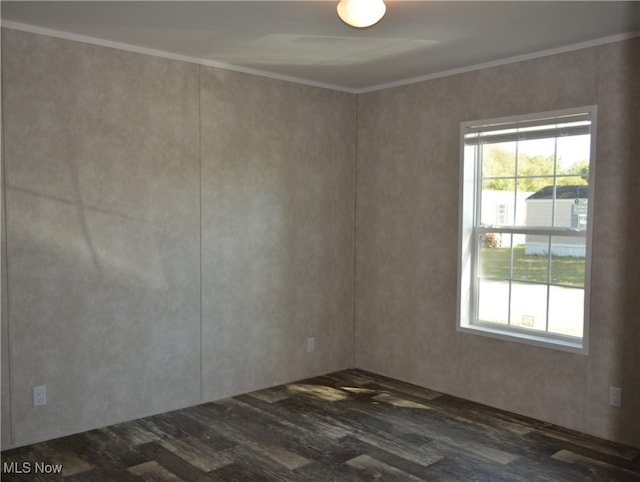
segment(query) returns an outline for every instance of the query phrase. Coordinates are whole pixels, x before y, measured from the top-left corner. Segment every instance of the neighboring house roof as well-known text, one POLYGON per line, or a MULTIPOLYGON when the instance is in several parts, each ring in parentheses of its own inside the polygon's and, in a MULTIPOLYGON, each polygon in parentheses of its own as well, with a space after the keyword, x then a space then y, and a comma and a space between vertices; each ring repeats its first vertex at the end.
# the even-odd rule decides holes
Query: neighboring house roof
MULTIPOLYGON (((584 185, 578 186, 555 186, 556 193, 555 196, 556 199, 584 199, 588 198, 588 186, 584 185)), ((538 199, 540 200, 553 198, 554 186, 546 186, 525 199, 528 200, 533 200, 538 199)))

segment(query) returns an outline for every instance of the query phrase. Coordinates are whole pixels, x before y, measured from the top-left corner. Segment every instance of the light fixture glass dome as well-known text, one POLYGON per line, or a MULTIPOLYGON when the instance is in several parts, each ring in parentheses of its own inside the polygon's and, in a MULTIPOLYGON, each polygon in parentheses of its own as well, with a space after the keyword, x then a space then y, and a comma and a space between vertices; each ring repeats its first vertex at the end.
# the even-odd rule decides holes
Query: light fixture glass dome
POLYGON ((346 23, 354 27, 361 28, 370 26, 378 22, 384 15, 386 11, 386 7, 383 0, 340 0, 337 8, 337 12, 340 18, 346 23))

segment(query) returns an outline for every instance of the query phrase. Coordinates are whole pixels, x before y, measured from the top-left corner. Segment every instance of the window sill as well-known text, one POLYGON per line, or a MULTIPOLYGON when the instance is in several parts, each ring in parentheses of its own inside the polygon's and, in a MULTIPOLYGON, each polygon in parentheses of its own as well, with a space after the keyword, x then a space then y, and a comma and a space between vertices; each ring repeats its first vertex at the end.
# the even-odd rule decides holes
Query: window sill
POLYGON ((588 351, 586 339, 573 342, 573 341, 554 339, 527 333, 523 333, 492 328, 484 326, 471 325, 467 326, 458 326, 457 331, 464 333, 530 345, 544 348, 557 350, 571 353, 587 355, 588 351))

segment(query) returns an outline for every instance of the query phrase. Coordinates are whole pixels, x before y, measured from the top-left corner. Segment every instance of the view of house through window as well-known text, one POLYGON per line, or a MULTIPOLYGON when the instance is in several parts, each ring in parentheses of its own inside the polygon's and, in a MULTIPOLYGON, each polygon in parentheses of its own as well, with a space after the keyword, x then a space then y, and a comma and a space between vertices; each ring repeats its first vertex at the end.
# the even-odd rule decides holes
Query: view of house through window
POLYGON ((585 302, 590 184, 593 177, 591 160, 593 108, 514 119, 463 124, 463 199, 462 254, 461 289, 461 327, 536 339, 551 340, 580 348, 585 334, 585 302))

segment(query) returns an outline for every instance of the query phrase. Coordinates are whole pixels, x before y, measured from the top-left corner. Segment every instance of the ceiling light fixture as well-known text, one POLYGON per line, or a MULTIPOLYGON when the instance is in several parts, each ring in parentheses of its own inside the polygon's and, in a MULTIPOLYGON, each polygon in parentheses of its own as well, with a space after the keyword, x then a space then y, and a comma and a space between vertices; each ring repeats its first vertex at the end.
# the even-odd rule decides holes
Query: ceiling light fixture
POLYGON ((340 0, 337 8, 337 12, 342 21, 353 27, 362 28, 371 26, 378 22, 384 15, 386 11, 386 7, 383 0, 340 0))

